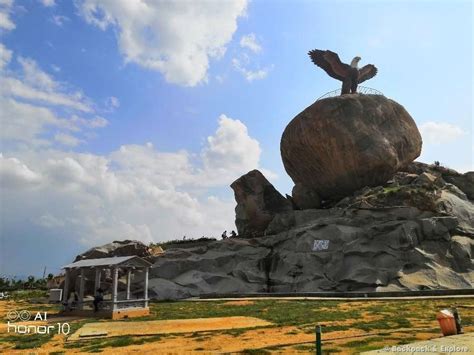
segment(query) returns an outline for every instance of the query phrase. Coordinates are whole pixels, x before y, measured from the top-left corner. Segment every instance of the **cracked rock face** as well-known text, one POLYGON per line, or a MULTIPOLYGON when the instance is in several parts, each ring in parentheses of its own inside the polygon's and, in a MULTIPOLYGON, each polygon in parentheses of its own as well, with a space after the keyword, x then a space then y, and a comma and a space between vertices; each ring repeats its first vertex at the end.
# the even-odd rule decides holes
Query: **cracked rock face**
POLYGON ((235 210, 236 214, 236 219, 235 223, 240 237, 253 237, 261 235, 265 230, 276 214, 279 213, 292 210, 292 206, 291 202, 281 195, 259 170, 252 170, 235 181, 231 184, 237 203, 235 210))
POLYGON ((357 94, 328 98, 316 102, 297 115, 287 126, 281 138, 280 150, 285 170, 295 183, 304 185, 308 189, 314 190, 322 199, 334 199, 344 197, 365 186, 376 186, 384 183, 397 171, 417 158, 421 154, 422 139, 414 120, 400 104, 381 95, 361 95, 357 94))

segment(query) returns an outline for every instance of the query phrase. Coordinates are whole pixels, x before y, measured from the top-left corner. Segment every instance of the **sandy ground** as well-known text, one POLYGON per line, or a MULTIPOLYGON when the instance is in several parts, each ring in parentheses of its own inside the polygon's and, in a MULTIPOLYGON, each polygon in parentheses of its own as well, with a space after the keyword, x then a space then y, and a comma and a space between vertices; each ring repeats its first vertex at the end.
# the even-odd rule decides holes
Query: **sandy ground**
POLYGON ((232 317, 208 318, 186 319, 174 320, 140 321, 126 322, 101 322, 87 323, 75 333, 67 339, 72 341, 99 334, 103 334, 108 337, 128 335, 135 336, 181 333, 188 333, 245 328, 268 326, 273 324, 257 318, 234 316, 232 317))

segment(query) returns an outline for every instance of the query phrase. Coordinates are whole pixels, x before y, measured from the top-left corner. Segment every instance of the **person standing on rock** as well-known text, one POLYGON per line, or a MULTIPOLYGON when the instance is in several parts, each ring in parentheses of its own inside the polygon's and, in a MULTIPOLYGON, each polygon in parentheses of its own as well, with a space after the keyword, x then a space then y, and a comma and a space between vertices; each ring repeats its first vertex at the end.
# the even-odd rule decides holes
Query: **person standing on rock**
POLYGON ((225 230, 222 234, 221 236, 223 240, 226 239, 227 239, 227 231, 225 230))

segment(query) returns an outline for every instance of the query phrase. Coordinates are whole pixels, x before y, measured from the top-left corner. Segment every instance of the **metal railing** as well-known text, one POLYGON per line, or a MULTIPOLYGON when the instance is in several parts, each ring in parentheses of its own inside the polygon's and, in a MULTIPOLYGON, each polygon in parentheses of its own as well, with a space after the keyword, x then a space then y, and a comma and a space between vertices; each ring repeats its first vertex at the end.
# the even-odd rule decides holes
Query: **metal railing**
MULTIPOLYGON (((358 86, 357 89, 357 93, 359 94, 372 95, 382 95, 383 97, 383 93, 375 89, 363 86, 358 86)), ((327 98, 331 97, 340 96, 341 94, 341 89, 337 89, 329 92, 319 97, 316 101, 327 98)))
MULTIPOLYGON (((147 306, 148 299, 131 299, 129 300, 118 300, 114 302, 111 300, 107 300, 101 301, 98 305, 99 310, 104 311, 111 311, 115 309, 138 308, 143 308, 147 306)), ((86 310, 93 310, 93 300, 85 300, 82 302, 76 301, 63 306, 63 310, 67 311, 71 311, 79 309, 86 310)))

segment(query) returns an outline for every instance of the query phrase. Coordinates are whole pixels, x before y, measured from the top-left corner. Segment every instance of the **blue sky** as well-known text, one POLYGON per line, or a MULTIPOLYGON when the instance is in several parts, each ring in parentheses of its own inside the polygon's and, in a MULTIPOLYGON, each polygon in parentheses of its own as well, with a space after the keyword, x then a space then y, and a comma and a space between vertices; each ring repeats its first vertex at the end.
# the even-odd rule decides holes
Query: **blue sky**
POLYGON ((421 162, 438 161, 460 171, 473 170, 472 71, 472 5, 470 1, 366 1, 264 1, 188 2, 106 1, 0 0, 0 63, 1 185, 0 274, 39 274, 45 264, 52 272, 88 247, 118 239, 137 239, 147 242, 182 237, 217 236, 225 229, 233 229, 234 203, 229 184, 246 171, 259 167, 282 193, 290 193, 293 184, 284 171, 279 152, 280 136, 288 122, 318 97, 341 86, 309 61, 306 52, 314 48, 335 50, 345 62, 360 54, 363 65, 373 62, 379 69, 378 75, 367 83, 403 105, 417 122, 424 140, 421 162))

